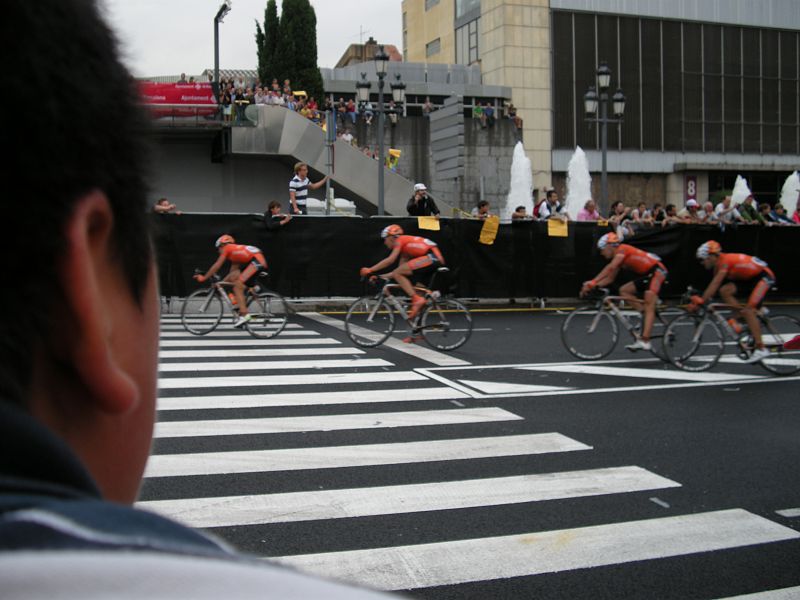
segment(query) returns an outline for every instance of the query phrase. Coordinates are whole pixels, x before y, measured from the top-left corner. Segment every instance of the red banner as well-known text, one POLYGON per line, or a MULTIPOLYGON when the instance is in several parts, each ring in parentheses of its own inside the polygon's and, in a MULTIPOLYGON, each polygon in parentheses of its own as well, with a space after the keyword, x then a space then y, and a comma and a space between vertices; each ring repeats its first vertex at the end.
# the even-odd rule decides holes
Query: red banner
POLYGON ((217 111, 217 101, 213 94, 211 83, 166 83, 140 82, 140 92, 144 103, 156 117, 181 116, 179 117, 210 116, 215 115, 217 111), (182 107, 178 105, 206 105, 201 107, 182 107))

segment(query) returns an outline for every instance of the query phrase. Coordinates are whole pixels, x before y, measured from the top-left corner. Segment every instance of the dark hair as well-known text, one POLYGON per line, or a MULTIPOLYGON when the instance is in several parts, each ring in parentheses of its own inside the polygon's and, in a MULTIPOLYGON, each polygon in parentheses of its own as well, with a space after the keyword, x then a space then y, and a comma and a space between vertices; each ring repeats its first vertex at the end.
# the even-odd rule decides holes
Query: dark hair
POLYGON ((486 200, 482 200, 478 202, 477 207, 477 208, 481 208, 489 205, 489 202, 486 200))
POLYGON ((552 195, 557 194, 557 191, 553 188, 551 188, 546 191, 546 199, 550 199, 552 195))
POLYGON ((5 83, 13 90, 32 85, 39 89, 59 89, 58 93, 41 95, 36 102, 21 102, 12 94, 3 94, 3 114, 15 115, 3 125, 11 151, 0 170, 4 181, 14 180, 31 202, 5 202, 6 244, 15 251, 4 252, 0 269, 15 290, 0 297, 0 397, 23 406, 30 382, 33 358, 38 350, 46 347, 46 339, 55 324, 55 310, 62 296, 57 269, 65 250, 64 229, 78 199, 95 189, 105 193, 113 210, 115 257, 135 298, 140 302, 152 257, 146 211, 147 120, 139 106, 139 97, 133 80, 118 59, 116 42, 91 0, 12 0, 5 3, 0 39, 1 55, 14 58, 5 64, 5 83), (21 260, 16 250, 24 248, 26 260, 21 260))
POLYGON ((515 211, 526 210, 525 206, 521 205, 516 207, 515 211))
POLYGON ((268 210, 271 210, 276 207, 280 208, 282 206, 280 202, 274 200, 270 202, 268 206, 268 210))

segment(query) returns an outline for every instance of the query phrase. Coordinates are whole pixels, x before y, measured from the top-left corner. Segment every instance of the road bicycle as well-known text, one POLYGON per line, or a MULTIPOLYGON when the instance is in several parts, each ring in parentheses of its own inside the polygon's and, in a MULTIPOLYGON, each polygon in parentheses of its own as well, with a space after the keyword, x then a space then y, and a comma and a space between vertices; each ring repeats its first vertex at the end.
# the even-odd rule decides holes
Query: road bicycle
MULTIPOLYGON (((732 322, 729 318, 733 311, 726 303, 710 303, 678 317, 669 324, 665 333, 668 343, 664 346, 667 356, 672 364, 686 371, 705 371, 716 365, 725 351, 727 345, 733 346, 736 354, 741 360, 747 360, 755 349, 755 340, 744 319, 732 322)), ((800 351, 783 349, 784 344, 800 333, 800 320, 790 315, 772 315, 766 307, 762 307, 757 314, 765 347, 771 354, 758 363, 766 370, 777 375, 790 375, 800 371, 800 351)), ((684 297, 685 300, 698 292, 690 287, 684 297)))
MULTIPOLYGON (((222 320, 225 312, 229 313, 232 324, 239 318, 239 311, 232 292, 226 291, 233 287, 232 283, 222 281, 218 275, 213 275, 209 286, 196 290, 185 299, 181 312, 181 321, 186 330, 195 335, 205 335, 216 329, 222 320)), ((253 336, 259 338, 271 338, 277 336, 285 328, 288 318, 289 308, 284 298, 276 292, 266 289, 264 282, 269 275, 265 272, 260 272, 256 283, 246 287, 245 296, 248 313, 252 317, 243 327, 253 336)))
POLYGON ((429 286, 418 285, 414 286, 425 299, 425 304, 414 319, 409 320, 410 298, 396 295, 400 288, 398 284, 392 283, 384 276, 370 278, 370 282, 378 287, 376 293, 359 298, 349 307, 345 319, 345 331, 354 343, 363 347, 374 347, 379 345, 391 336, 395 329, 396 315, 410 324, 412 338, 421 335, 429 345, 439 350, 450 351, 462 346, 470 337, 472 330, 472 318, 469 310, 461 303, 454 299, 442 296, 440 292, 435 290, 435 280, 437 275, 442 276, 450 270, 445 267, 439 267, 432 277, 429 286))
MULTIPOLYGON (((611 295, 608 288, 598 288, 592 291, 589 304, 573 311, 563 321, 561 329, 561 339, 566 349, 575 357, 585 360, 598 360, 610 354, 617 345, 621 328, 630 334, 632 341, 636 340, 641 332, 643 317, 639 311, 624 308, 624 297, 611 295)), ((670 320, 684 312, 677 308, 657 306, 651 336, 651 353, 668 363, 662 343, 666 327, 670 320)))

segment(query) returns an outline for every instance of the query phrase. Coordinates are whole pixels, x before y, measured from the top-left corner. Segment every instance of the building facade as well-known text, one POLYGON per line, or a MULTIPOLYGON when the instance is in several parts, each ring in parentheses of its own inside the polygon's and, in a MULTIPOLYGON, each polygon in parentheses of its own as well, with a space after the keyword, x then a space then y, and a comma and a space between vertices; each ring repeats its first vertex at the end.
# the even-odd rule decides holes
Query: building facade
POLYGON ((584 95, 595 82, 596 67, 604 61, 612 71, 611 94, 620 87, 626 97, 624 122, 608 126, 609 197, 632 202, 642 198, 682 204, 689 196, 702 201, 717 190, 731 188, 738 173, 746 178, 757 198, 774 201, 786 176, 800 166, 800 3, 789 0, 672 0, 403 0, 403 53, 407 61, 480 64, 484 83, 511 87, 512 100, 524 121, 524 144, 532 164, 535 188, 562 183, 576 145, 586 152, 598 197, 601 159, 599 126, 585 119, 584 95))

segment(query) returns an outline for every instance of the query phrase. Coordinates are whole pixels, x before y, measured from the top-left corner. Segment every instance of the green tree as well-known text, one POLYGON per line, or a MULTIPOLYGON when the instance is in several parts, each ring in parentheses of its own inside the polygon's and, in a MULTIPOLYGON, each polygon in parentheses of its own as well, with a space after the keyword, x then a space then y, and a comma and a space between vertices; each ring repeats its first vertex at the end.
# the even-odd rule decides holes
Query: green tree
POLYGON ((263 85, 269 85, 272 78, 282 78, 283 74, 278 72, 275 60, 275 54, 279 39, 279 20, 277 12, 277 5, 276 0, 268 0, 265 11, 263 31, 260 24, 256 20, 256 39, 258 63, 258 76, 263 85))
POLYGON ((278 40, 274 56, 276 71, 281 79, 286 78, 291 80, 293 89, 306 91, 309 96, 317 98, 320 104, 323 93, 323 83, 317 62, 316 25, 316 14, 308 0, 283 0, 282 4, 278 40))

